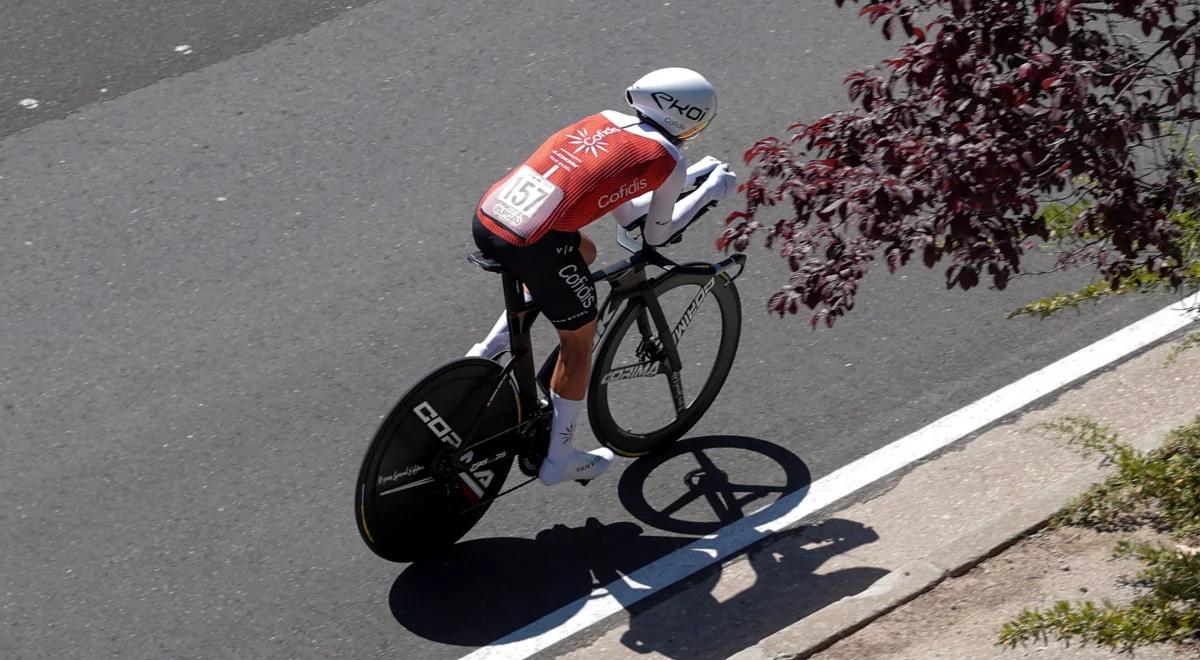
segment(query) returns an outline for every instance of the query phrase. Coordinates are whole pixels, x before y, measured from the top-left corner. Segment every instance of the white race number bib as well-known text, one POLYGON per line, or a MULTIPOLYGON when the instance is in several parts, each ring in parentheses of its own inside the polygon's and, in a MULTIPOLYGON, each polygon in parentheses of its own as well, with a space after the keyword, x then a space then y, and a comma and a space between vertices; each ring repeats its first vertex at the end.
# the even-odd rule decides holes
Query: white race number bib
POLYGON ((518 235, 526 239, 534 235, 547 220, 565 196, 561 189, 526 165, 523 165, 509 177, 506 183, 489 194, 482 206, 483 211, 518 235))

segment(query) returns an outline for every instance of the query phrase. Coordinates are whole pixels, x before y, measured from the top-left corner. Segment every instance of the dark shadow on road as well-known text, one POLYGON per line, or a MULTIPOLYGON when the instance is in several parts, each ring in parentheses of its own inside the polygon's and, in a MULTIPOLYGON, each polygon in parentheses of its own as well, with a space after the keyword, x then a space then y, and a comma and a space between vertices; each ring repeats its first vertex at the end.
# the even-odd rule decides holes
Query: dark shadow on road
POLYGON ((852 520, 830 519, 816 527, 792 531, 756 544, 746 555, 755 577, 749 584, 720 584, 722 567, 709 567, 686 582, 631 607, 629 627, 620 640, 623 645, 639 653, 657 653, 669 658, 693 660, 722 660, 839 600, 863 592, 889 572, 880 568, 856 566, 837 567, 840 562, 850 563, 844 555, 854 549, 878 540, 876 532, 852 520))
POLYGON ((657 529, 696 536, 707 535, 768 505, 783 496, 811 485, 811 475, 805 463, 788 449, 763 440, 741 436, 707 436, 680 440, 664 450, 636 460, 623 472, 618 489, 621 503, 637 519, 657 529), (732 468, 722 463, 736 464, 740 467, 731 479, 729 472, 732 468))
POLYGON ((584 526, 573 529, 560 524, 539 533, 535 539, 507 538, 478 539, 457 544, 442 559, 410 565, 395 581, 390 593, 390 607, 396 620, 416 635, 439 642, 467 646, 483 646, 522 628, 590 593, 593 589, 609 583, 692 541, 685 537, 643 536, 643 528, 632 522, 603 523, 590 517, 584 526))
MULTIPOLYGON (((882 569, 849 565, 844 553, 879 539, 875 532, 854 521, 833 518, 816 527, 789 532, 757 543, 744 553, 752 570, 734 569, 740 574, 753 573, 752 581, 721 584, 722 566, 708 567, 681 584, 631 606, 629 628, 620 643, 639 653, 655 652, 671 658, 722 659, 843 598, 862 592, 888 573, 882 569)), ((785 448, 763 440, 739 436, 712 436, 686 439, 632 464, 622 475, 619 492, 622 503, 640 522, 666 531, 701 536, 717 533, 724 526, 748 516, 773 519, 771 512, 760 510, 783 497, 809 488, 812 475, 803 461, 785 448)))
MULTIPOLYGON (((762 440, 738 436, 710 436, 683 440, 662 451, 635 461, 624 471, 619 484, 620 501, 641 523, 683 536, 649 536, 638 523, 623 521, 606 524, 592 517, 582 527, 552 526, 532 539, 512 538, 476 539, 458 544, 438 560, 410 565, 393 583, 389 601, 395 619, 413 633, 433 641, 463 646, 482 646, 505 637, 521 638, 541 633, 573 615, 593 589, 613 583, 664 556, 743 517, 772 516, 759 510, 784 496, 802 497, 812 478, 804 462, 786 449, 762 440)), ((719 567, 702 570, 689 581, 702 589, 666 588, 665 594, 677 593, 680 602, 659 595, 631 607, 631 629, 622 641, 639 652, 657 651, 672 657, 724 657, 760 639, 772 625, 784 625, 867 587, 886 572, 875 569, 855 569, 814 574, 828 561, 854 547, 875 540, 874 532, 850 521, 826 521, 819 541, 791 532, 751 550, 749 558, 759 575, 758 584, 727 601, 710 594, 720 575, 719 567), (755 612, 754 621, 742 622, 746 612, 755 612), (736 627, 722 619, 738 619, 736 627), (694 649, 697 638, 707 642, 694 649)))

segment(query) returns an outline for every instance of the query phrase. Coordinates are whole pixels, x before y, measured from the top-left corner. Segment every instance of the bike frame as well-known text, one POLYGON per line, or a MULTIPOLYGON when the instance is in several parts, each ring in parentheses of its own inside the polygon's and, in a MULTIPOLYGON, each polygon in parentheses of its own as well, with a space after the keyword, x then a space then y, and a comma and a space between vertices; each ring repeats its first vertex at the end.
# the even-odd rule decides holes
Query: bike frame
MULTIPOLYGON (((736 267, 739 275, 747 257, 738 253, 718 263, 679 265, 663 256, 650 246, 645 246, 627 258, 591 273, 593 283, 608 282, 611 290, 599 308, 598 324, 594 346, 600 343, 624 303, 637 304, 649 315, 640 314, 636 321, 643 336, 654 334, 649 326, 653 324, 662 343, 675 407, 678 412, 685 408, 680 381, 681 363, 676 345, 692 316, 687 314, 674 329, 669 325, 654 289, 659 282, 683 275, 707 275, 714 278, 736 267), (646 268, 651 265, 664 269, 665 273, 656 277, 647 277, 646 268)), ((504 441, 507 447, 518 450, 529 449, 535 454, 545 450, 529 444, 538 440, 538 423, 553 413, 548 404, 551 376, 557 363, 559 348, 554 348, 535 375, 530 328, 541 311, 536 302, 526 302, 521 282, 497 264, 478 255, 470 255, 469 260, 484 269, 500 274, 510 333, 511 358, 500 374, 488 401, 489 405, 510 376, 515 383, 520 410, 531 412, 516 428, 519 439, 504 441)), ((499 438, 495 436, 476 442, 478 419, 454 454, 454 462, 465 471, 480 464, 470 465, 474 452, 481 444, 499 438)), ((495 454, 497 461, 506 457, 506 453, 495 454)), ((699 296, 707 295, 707 288, 699 296)))
MULTIPOLYGON (((659 282, 685 274, 717 276, 736 267, 735 279, 744 270, 745 254, 735 254, 717 263, 680 265, 663 256, 636 236, 644 226, 644 216, 617 230, 617 242, 632 253, 630 257, 591 273, 592 283, 608 282, 612 288, 598 310, 598 326, 592 349, 598 346, 624 303, 640 304, 644 312, 635 320, 643 337, 651 336, 650 322, 654 324, 665 352, 667 372, 675 411, 680 412, 686 407, 680 373, 682 367, 677 348, 678 341, 708 289, 701 292, 675 328, 670 328, 654 289, 659 282), (651 264, 666 271, 663 275, 648 279, 645 268, 651 264)), ((487 460, 473 463, 474 451, 483 444, 510 434, 512 429, 476 442, 475 437, 484 415, 479 415, 453 455, 451 464, 470 489, 479 496, 481 489, 470 475, 472 469, 506 458, 510 449, 537 456, 547 448, 538 446, 539 430, 552 413, 549 403, 550 381, 557 362, 559 346, 552 351, 535 375, 530 329, 541 310, 535 302, 525 302, 522 284, 499 264, 476 253, 467 259, 488 272, 500 273, 510 336, 511 358, 502 370, 484 407, 485 411, 510 377, 515 384, 521 421, 515 429, 518 440, 504 440, 505 449, 487 460)), ((689 226, 717 205, 715 201, 702 208, 665 243, 677 243, 689 226)), ((680 193, 680 200, 692 193, 707 178, 707 173, 693 181, 693 189, 680 193)), ((642 363, 635 366, 659 369, 657 365, 642 363)))

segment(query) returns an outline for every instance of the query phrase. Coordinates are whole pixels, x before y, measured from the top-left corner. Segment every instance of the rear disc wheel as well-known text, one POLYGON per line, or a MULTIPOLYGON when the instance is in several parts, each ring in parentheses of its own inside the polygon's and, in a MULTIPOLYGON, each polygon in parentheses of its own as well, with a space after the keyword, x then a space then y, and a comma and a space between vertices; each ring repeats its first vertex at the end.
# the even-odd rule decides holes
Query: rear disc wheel
POLYGON ((515 455, 502 447, 505 430, 515 432, 520 422, 519 402, 511 380, 500 383, 502 367, 493 361, 481 358, 462 358, 434 370, 402 397, 378 430, 365 455, 358 479, 355 505, 358 528, 364 541, 376 554, 391 561, 408 562, 430 557, 454 544, 474 526, 486 511, 490 500, 500 493, 515 455), (500 435, 463 457, 470 469, 456 475, 451 456, 464 440, 476 441, 500 435), (480 417, 473 439, 464 438, 480 417))

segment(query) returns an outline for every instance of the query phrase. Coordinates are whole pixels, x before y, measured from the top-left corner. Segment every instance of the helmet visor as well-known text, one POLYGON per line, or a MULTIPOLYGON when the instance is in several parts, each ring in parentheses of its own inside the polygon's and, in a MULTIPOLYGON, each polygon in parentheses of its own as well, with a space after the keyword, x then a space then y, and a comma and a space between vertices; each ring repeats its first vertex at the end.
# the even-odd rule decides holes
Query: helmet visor
POLYGON ((706 128, 715 116, 715 112, 713 112, 701 122, 676 136, 679 140, 688 140, 696 136, 706 128))

